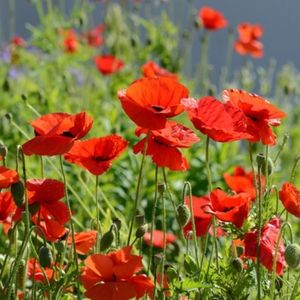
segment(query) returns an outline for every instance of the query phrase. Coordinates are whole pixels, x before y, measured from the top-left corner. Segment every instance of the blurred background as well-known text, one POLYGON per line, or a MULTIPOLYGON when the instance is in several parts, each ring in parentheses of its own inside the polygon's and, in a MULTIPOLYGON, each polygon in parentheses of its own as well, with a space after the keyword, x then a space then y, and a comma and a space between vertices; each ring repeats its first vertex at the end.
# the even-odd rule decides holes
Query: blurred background
MULTIPOLYGON (((179 23, 185 26, 190 23, 188 11, 193 7, 195 18, 200 7, 208 5, 223 12, 224 16, 228 19, 230 28, 234 30, 239 23, 243 22, 258 23, 262 25, 265 31, 262 40, 265 47, 265 54, 263 58, 254 61, 254 64, 267 67, 271 58, 276 59, 278 66, 292 62, 298 68, 300 68, 299 50, 300 4, 300 0, 291 0, 287 1, 277 0, 255 0, 249 1, 229 0, 141 0, 137 3, 133 0, 125 1, 123 0, 123 4, 132 9, 137 5, 142 16, 149 18, 155 18, 162 11, 166 11, 175 24, 179 23)), ((38 25, 38 17, 35 8, 32 3, 35 0, 0 0, 0 41, 7 41, 13 34, 17 34, 27 38, 30 36, 30 31, 27 24, 38 25)), ((223 64, 225 59, 221 49, 226 49, 227 36, 222 30, 214 33, 214 37, 210 43, 210 60, 217 68, 223 64)), ((89 1, 94 3, 93 19, 89 20, 90 26, 103 22, 103 13, 106 5, 105 1, 89 1)), ((67 13, 77 0, 53 0, 52 3, 67 13)), ((234 55, 233 60, 233 64, 242 64, 243 58, 238 55, 234 55)), ((194 52, 193 56, 195 57, 199 47, 194 47, 194 52)), ((45 5, 45 1, 39 0, 45 5)))

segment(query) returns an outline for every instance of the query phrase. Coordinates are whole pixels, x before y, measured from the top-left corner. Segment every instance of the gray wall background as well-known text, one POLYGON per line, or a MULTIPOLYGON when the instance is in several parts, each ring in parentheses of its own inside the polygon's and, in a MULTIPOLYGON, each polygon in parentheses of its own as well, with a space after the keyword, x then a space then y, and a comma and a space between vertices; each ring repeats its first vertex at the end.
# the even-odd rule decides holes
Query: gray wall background
MULTIPOLYGON (((253 23, 259 23, 265 28, 265 33, 262 40, 265 46, 265 57, 255 61, 255 64, 266 66, 268 65, 270 58, 275 58, 279 65, 289 62, 293 62, 300 70, 300 0, 169 0, 162 5, 156 7, 156 13, 163 9, 167 9, 172 16, 174 21, 182 23, 186 22, 184 10, 187 9, 187 2, 192 2, 196 11, 202 6, 208 5, 222 11, 229 21, 231 27, 235 28, 238 23, 245 21, 253 23)), ((15 3, 15 15, 16 33, 25 37, 29 37, 29 33, 25 26, 28 22, 33 25, 38 25, 38 18, 34 7, 30 4, 28 0, 0 0, 0 40, 7 40, 9 37, 9 3, 15 3)), ((225 51, 227 35, 223 31, 215 32, 211 41, 210 48, 210 59, 217 67, 224 63, 224 54, 220 52, 225 51)), ((96 9, 94 13, 94 20, 96 23, 101 22, 101 17, 103 9, 103 5, 99 1, 93 1, 96 5, 96 9)), ((57 4, 64 2, 66 9, 71 6, 74 0, 54 0, 53 2, 57 4)), ((242 63, 242 58, 234 54, 234 63, 242 63)), ((159 1, 157 0, 141 0, 142 2, 149 1, 159 1)))

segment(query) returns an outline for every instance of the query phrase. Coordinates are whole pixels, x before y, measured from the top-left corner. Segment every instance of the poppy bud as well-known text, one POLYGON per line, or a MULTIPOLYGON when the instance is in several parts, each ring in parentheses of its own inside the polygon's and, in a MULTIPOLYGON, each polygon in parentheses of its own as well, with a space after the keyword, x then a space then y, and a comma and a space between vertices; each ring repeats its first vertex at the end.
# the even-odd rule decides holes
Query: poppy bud
POLYGON ((42 246, 39 251, 39 261, 40 265, 44 268, 50 268, 52 263, 52 255, 50 249, 46 246, 42 246))
POLYGON ((7 78, 6 77, 3 83, 2 88, 4 92, 9 92, 10 90, 10 86, 9 82, 7 78))
POLYGON ((8 231, 8 238, 10 243, 13 244, 14 244, 16 240, 15 238, 15 234, 14 229, 10 228, 8 231))
POLYGON ((298 268, 300 264, 300 247, 298 244, 294 243, 289 245, 286 248, 284 256, 287 263, 290 268, 298 268))
POLYGON ((233 258, 232 258, 230 262, 231 267, 237 272, 239 273, 242 272, 243 268, 243 262, 241 258, 237 257, 233 258))
POLYGON ((178 204, 177 211, 178 217, 178 221, 181 227, 183 227, 189 222, 191 215, 189 208, 184 204, 180 204, 179 206, 178 204))
POLYGON ((2 158, 6 157, 7 153, 7 148, 1 141, 0 144, 0 155, 2 158))
POLYGON ((100 241, 100 251, 102 252, 108 249, 112 244, 114 240, 113 226, 111 226, 108 232, 104 233, 101 240, 100 241))
POLYGON ((25 277, 26 271, 26 261, 24 259, 20 259, 22 260, 19 263, 17 273, 17 277, 18 287, 22 289, 25 283, 25 281, 26 275, 25 277))
POLYGON ((119 218, 115 218, 111 221, 113 221, 113 223, 116 227, 118 231, 120 231, 122 224, 120 219, 119 218))
MULTIPOLYGON (((267 165, 268 165, 267 167, 268 175, 272 174, 272 172, 274 168, 274 164, 271 158, 269 157, 268 156, 268 161, 267 165)), ((264 163, 261 167, 262 172, 265 176, 266 174, 266 163, 264 163)))
POLYGON ((139 214, 135 216, 135 221, 138 227, 139 226, 143 226, 141 225, 145 224, 145 216, 143 214, 139 214))
POLYGON ((137 229, 135 234, 136 238, 142 238, 144 236, 148 229, 148 224, 144 224, 140 226, 137 229))
POLYGON ((160 182, 160 183, 157 184, 158 191, 161 195, 162 194, 165 192, 166 188, 166 187, 165 183, 160 182))
POLYGON ((24 191, 25 191, 24 185, 21 181, 15 182, 17 183, 12 184, 11 189, 11 193, 13 197, 15 204, 19 207, 21 207, 23 204, 24 191))
POLYGON ((256 157, 256 160, 258 167, 263 168, 263 167, 265 164, 265 157, 263 153, 258 153, 256 157))
POLYGON ((65 247, 65 243, 62 241, 58 241, 53 245, 55 245, 55 249, 56 249, 58 253, 62 253, 65 247))

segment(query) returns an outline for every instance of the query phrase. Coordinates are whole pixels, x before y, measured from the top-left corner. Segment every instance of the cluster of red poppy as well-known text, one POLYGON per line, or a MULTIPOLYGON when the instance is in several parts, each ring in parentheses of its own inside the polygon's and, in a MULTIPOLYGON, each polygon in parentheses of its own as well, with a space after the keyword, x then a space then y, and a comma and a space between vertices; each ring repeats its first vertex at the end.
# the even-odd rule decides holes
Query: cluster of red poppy
MULTIPOLYGON (((258 24, 253 24, 245 22, 238 25, 237 28, 238 38, 235 42, 233 46, 236 52, 241 55, 249 55, 255 58, 261 58, 263 55, 263 51, 264 47, 260 40, 263 34, 263 28, 258 24)), ((210 31, 214 31, 225 28, 228 24, 228 22, 222 13, 210 7, 206 6, 199 9, 199 19, 201 23, 204 28, 210 31)))

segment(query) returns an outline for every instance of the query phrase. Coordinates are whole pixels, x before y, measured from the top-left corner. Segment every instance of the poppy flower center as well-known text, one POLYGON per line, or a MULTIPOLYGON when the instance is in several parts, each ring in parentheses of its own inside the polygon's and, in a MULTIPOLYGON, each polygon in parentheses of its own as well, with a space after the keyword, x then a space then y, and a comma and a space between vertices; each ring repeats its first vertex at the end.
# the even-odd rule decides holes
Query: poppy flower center
POLYGON ((75 137, 71 132, 67 131, 66 131, 61 134, 61 135, 65 137, 75 138, 73 137, 75 137))
POLYGON ((164 109, 165 108, 159 105, 153 105, 151 106, 154 111, 159 112, 163 111, 164 109))

